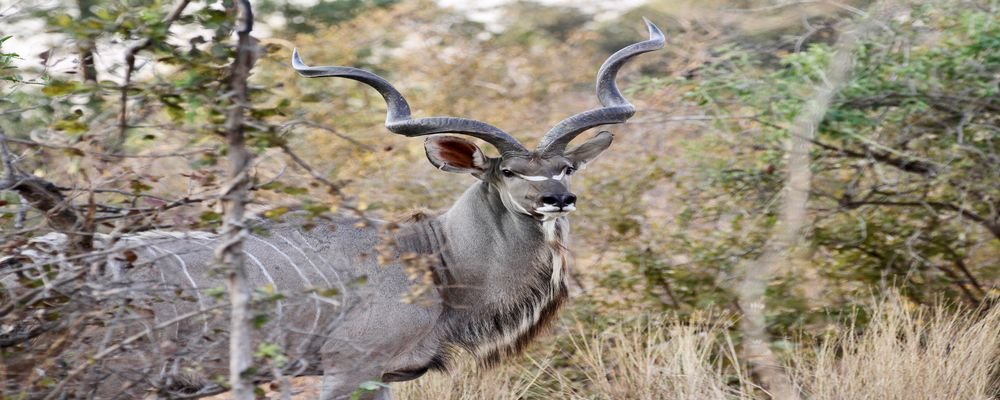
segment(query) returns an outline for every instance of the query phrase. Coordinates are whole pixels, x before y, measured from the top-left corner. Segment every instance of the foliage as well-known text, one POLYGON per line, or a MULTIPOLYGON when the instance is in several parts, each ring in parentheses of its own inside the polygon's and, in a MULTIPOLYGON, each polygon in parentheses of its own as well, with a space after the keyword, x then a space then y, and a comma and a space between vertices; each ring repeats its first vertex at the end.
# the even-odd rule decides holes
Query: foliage
MULTIPOLYGON (((807 248, 799 249, 809 264, 790 265, 770 289, 774 329, 811 326, 838 314, 875 290, 896 286, 911 300, 926 304, 945 298, 960 299, 974 305, 988 298, 997 278, 998 200, 998 124, 1000 113, 994 71, 999 70, 997 41, 1000 28, 987 11, 952 12, 931 4, 915 8, 910 15, 869 39, 858 56, 853 79, 838 97, 819 130, 814 145, 812 212, 807 248)), ((686 147, 697 152, 702 182, 685 192, 687 205, 680 212, 682 233, 661 238, 659 252, 635 248, 626 260, 645 276, 649 287, 661 290, 682 287, 725 305, 733 285, 710 278, 735 274, 738 260, 756 255, 774 218, 773 202, 783 186, 783 147, 789 126, 813 88, 824 83, 820 73, 833 52, 828 45, 817 43, 781 57, 775 69, 753 50, 724 46, 718 60, 685 82, 684 100, 717 116, 716 128, 723 136, 705 138, 686 147), (687 260, 682 266, 658 252, 687 260), (705 274, 677 273, 680 268, 705 274)), ((692 297, 680 302, 696 310, 706 305, 692 297)))

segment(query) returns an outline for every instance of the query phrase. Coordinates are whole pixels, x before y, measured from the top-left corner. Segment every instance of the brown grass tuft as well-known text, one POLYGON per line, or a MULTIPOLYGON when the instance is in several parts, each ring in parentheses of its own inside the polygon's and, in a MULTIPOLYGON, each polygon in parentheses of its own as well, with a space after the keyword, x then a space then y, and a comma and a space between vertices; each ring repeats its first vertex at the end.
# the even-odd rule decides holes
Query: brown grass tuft
POLYGON ((820 400, 858 399, 991 399, 1000 394, 991 379, 997 376, 1000 359, 1000 305, 983 312, 971 311, 949 312, 940 307, 930 310, 894 299, 885 301, 876 308, 873 320, 864 334, 843 333, 835 339, 826 341, 811 358, 800 357, 793 372, 797 380, 811 399, 820 400))
POLYGON ((582 324, 578 326, 580 334, 573 340, 586 381, 581 389, 570 398, 580 399, 704 399, 708 400, 737 399, 749 399, 750 385, 736 360, 736 353, 731 338, 721 324, 714 322, 710 326, 685 325, 675 321, 646 320, 616 326, 596 335, 585 335, 582 324))

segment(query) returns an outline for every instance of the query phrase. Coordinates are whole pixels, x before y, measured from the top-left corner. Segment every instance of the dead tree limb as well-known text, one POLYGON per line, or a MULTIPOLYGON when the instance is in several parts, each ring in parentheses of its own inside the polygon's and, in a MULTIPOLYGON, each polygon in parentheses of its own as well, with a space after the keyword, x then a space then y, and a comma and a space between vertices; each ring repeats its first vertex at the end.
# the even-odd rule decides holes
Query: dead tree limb
POLYGON ((71 234, 73 244, 80 244, 86 242, 81 235, 77 234, 80 217, 62 194, 57 186, 43 179, 22 173, 15 165, 16 161, 8 145, 8 140, 5 133, 0 130, 0 155, 5 169, 4 176, 0 183, 0 190, 9 190, 17 192, 20 196, 23 202, 43 212, 48 223, 53 229, 71 234))
POLYGON ((826 70, 824 84, 817 87, 813 98, 809 100, 790 128, 787 180, 783 203, 777 223, 760 257, 745 264, 743 281, 738 294, 739 305, 743 312, 741 327, 744 337, 743 350, 745 359, 750 363, 753 372, 774 399, 801 399, 800 395, 794 384, 785 372, 770 346, 770 338, 767 331, 765 291, 773 275, 792 260, 790 251, 796 245, 807 220, 807 204, 811 184, 810 153, 819 125, 823 120, 834 97, 843 85, 847 83, 853 66, 853 53, 862 35, 878 23, 877 18, 869 15, 853 29, 844 32, 838 41, 835 54, 826 70))
POLYGON ((252 183, 250 172, 252 156, 246 147, 246 140, 244 132, 244 119, 249 100, 247 80, 256 57, 255 43, 250 35, 253 27, 253 15, 249 0, 236 1, 238 24, 238 39, 236 55, 232 68, 230 86, 233 102, 227 120, 226 129, 228 146, 229 180, 222 190, 221 197, 224 216, 220 244, 215 250, 216 262, 227 269, 227 282, 231 304, 230 350, 229 381, 235 400, 251 400, 255 398, 253 382, 246 372, 253 366, 253 351, 250 332, 252 328, 250 311, 251 289, 248 284, 245 266, 244 239, 248 233, 244 215, 252 183))

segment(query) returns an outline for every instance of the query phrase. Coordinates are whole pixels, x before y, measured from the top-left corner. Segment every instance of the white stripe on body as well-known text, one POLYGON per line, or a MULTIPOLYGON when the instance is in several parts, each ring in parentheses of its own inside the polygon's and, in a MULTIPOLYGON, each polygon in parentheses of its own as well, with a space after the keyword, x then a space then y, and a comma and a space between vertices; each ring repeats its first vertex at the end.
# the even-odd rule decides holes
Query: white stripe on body
MULTIPOLYGON (((250 237, 262 243, 266 244, 280 254, 292 266, 304 283, 307 290, 312 289, 314 286, 308 278, 291 258, 288 254, 272 244, 257 237, 251 235, 250 237)), ((312 328, 310 328, 311 333, 317 330, 322 311, 320 300, 317 299, 315 295, 310 295, 309 298, 313 300, 316 308, 312 328)))
MULTIPOLYGON (((327 264, 334 275, 334 278, 342 293, 347 294, 347 288, 342 277, 340 275, 338 271, 333 265, 328 262, 327 264)), ((307 246, 309 250, 319 252, 321 249, 309 243, 307 238, 299 231, 296 230, 295 232, 300 238, 303 244, 307 246)), ((302 253, 307 260, 312 263, 311 259, 305 255, 304 251, 300 248, 296 246, 292 246, 302 253)), ((283 236, 282 238, 291 243, 292 241, 289 239, 285 239, 283 236)))
MULTIPOLYGON (((171 318, 163 320, 165 321, 170 320, 179 316, 180 314, 176 304, 174 302, 170 302, 170 305, 173 310, 174 314, 171 318)), ((164 285, 168 284, 165 273, 163 268, 156 268, 159 272, 161 281, 164 285)), ((148 250, 155 255, 157 259, 162 259, 162 257, 154 246, 149 246, 148 250)), ((179 337, 180 324, 173 324, 175 332, 174 337, 179 337)), ((150 266, 155 268, 155 263, 151 263, 150 266)), ((154 316, 154 322, 155 320, 155 314, 154 316)))
MULTIPOLYGON (((273 286, 276 292, 280 292, 280 289, 273 278, 258 258, 249 252, 245 252, 249 259, 250 259, 256 264, 270 284, 273 286)), ((276 301, 277 310, 279 317, 279 324, 283 317, 283 305, 280 299, 276 301)))
POLYGON ((283 241, 301 254, 306 261, 310 264, 317 273, 323 279, 327 286, 332 286, 331 282, 325 274, 308 256, 302 249, 293 242, 284 236, 280 234, 276 234, 275 236, 283 240, 283 241))
MULTIPOLYGON (((179 256, 173 252, 169 252, 154 245, 149 245, 151 249, 155 249, 165 254, 172 256, 179 263, 184 274, 190 283, 195 293, 200 313, 201 312, 205 312, 206 309, 198 286, 188 270, 186 262, 179 256)), ((208 333, 208 323, 207 319, 203 319, 203 333, 208 333)))

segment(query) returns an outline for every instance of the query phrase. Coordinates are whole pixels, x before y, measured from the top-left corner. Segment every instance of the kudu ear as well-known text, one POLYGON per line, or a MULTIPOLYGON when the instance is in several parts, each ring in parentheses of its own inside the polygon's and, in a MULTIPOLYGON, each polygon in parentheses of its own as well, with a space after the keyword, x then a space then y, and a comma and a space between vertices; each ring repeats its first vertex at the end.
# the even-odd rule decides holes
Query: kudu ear
POLYGON ((470 141, 456 137, 448 136, 433 136, 426 139, 424 145, 428 160, 437 168, 448 172, 469 173, 478 176, 488 168, 488 158, 475 144, 470 141))
POLYGON ((566 151, 564 155, 574 164, 575 168, 580 169, 597 157, 610 146, 613 140, 613 135, 607 131, 601 131, 593 137, 582 144, 566 151))

